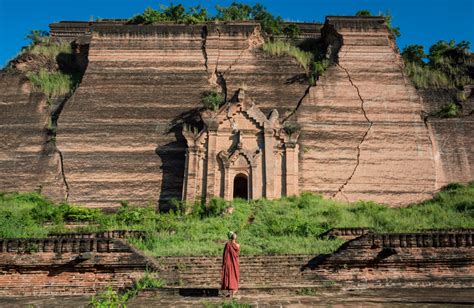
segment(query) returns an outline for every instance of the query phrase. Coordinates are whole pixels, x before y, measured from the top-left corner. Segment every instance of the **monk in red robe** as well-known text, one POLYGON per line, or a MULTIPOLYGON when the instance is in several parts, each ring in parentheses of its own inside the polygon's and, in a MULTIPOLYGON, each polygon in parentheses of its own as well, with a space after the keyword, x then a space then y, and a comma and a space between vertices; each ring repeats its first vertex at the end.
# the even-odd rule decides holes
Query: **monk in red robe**
POLYGON ((229 234, 229 241, 225 245, 223 256, 222 268, 221 275, 222 280, 221 289, 224 290, 229 290, 230 294, 229 295, 231 298, 237 292, 239 284, 239 279, 240 275, 239 270, 239 259, 240 245, 236 243, 237 235, 231 231, 229 234))

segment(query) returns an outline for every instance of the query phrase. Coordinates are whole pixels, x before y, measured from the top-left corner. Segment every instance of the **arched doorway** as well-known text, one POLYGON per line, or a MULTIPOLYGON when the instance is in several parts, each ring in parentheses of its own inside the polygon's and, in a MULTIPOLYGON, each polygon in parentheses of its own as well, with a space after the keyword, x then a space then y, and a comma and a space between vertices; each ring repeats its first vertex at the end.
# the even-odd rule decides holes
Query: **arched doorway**
POLYGON ((235 176, 234 181, 233 198, 239 198, 243 199, 248 200, 248 179, 247 175, 240 173, 235 176))

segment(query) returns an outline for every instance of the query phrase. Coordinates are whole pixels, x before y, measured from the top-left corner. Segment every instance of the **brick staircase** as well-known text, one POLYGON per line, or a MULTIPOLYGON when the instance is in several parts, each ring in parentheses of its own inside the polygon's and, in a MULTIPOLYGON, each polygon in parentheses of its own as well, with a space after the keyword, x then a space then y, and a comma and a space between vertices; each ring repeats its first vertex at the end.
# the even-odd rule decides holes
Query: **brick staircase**
MULTIPOLYGON (((302 272, 302 267, 315 257, 311 255, 278 255, 276 256, 244 256, 240 257, 240 271, 241 275, 240 284, 242 288, 273 287, 278 287, 295 286, 300 287, 311 286, 322 283, 322 281, 317 283, 302 272)), ((222 258, 216 257, 161 257, 156 259, 160 267, 158 272, 158 276, 166 281, 169 285, 182 286, 193 288, 220 288, 220 275, 222 258)))
MULTIPOLYGON (((432 231, 422 233, 390 234, 378 234, 370 233, 359 236, 347 242, 337 251, 330 255, 285 255, 263 256, 240 256, 240 285, 242 289, 290 289, 330 287, 364 288, 369 287, 455 287, 474 287, 474 251, 473 247, 474 237, 472 230, 432 231)), ((165 280, 168 286, 178 289, 219 289, 220 283, 221 257, 159 257, 154 260, 154 269, 159 277, 165 280)), ((345 237, 353 233, 365 233, 360 230, 342 232, 345 237)))
MULTIPOLYGON (((295 292, 306 288, 313 289, 339 288, 344 289, 432 287, 443 288, 474 288, 474 233, 472 229, 460 230, 434 230, 418 233, 382 234, 371 233, 364 229, 339 229, 330 231, 327 236, 356 237, 344 244, 335 253, 328 255, 296 255, 240 256, 240 288, 245 293, 261 293, 295 292)), ((131 236, 143 236, 141 232, 116 231, 103 233, 69 234, 64 237, 53 237, 41 239, 0 239, 0 296, 39 295, 93 294, 108 285, 117 288, 129 287, 147 268, 166 282, 167 287, 151 292, 196 296, 216 296, 220 287, 221 257, 149 257, 126 242, 125 238, 131 236)))

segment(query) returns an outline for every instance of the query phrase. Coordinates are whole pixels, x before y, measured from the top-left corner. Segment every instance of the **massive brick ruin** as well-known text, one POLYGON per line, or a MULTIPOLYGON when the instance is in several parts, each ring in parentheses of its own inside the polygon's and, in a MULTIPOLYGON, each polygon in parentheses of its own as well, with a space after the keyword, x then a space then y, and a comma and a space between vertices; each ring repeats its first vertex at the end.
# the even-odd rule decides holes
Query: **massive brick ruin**
MULTIPOLYGON (((24 191, 39 190, 57 200, 63 199, 86 206, 107 207, 118 206, 120 200, 141 203, 165 204, 170 198, 183 199, 187 145, 182 132, 183 123, 195 123, 202 93, 217 87, 229 101, 241 87, 268 119, 273 108, 277 110, 280 123, 288 119, 301 125, 296 172, 298 179, 290 192, 310 191, 343 200, 371 200, 395 206, 407 204, 429 198, 436 190, 450 182, 466 182, 474 179, 471 165, 474 160, 472 112, 455 119, 435 119, 424 115, 440 104, 440 96, 429 92, 418 93, 403 72, 403 64, 396 45, 381 17, 346 17, 328 16, 324 25, 304 23, 302 39, 322 40, 328 48, 328 53, 334 63, 312 87, 302 78, 305 72, 292 57, 270 57, 260 50, 264 37, 258 24, 250 22, 232 23, 210 23, 202 25, 125 25, 123 21, 83 22, 63 22, 51 25, 51 35, 59 39, 77 41, 88 48, 87 67, 81 83, 72 96, 66 99, 58 118, 55 141, 47 138, 48 112, 43 96, 35 92, 24 77, 3 73, 0 77, 0 101, 2 138, 0 148, 0 191, 24 191)), ((465 111, 472 107, 472 97, 465 102, 465 111)), ((287 194, 280 188, 271 198, 287 194)))

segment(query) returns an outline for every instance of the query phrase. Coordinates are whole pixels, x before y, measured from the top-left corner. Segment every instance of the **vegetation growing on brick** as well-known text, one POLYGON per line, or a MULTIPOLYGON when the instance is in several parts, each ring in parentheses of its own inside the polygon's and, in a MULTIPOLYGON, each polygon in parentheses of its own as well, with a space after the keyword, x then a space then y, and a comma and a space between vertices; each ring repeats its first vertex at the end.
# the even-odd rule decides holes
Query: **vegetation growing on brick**
MULTIPOLYGON (((385 21, 385 23, 389 31, 393 36, 395 38, 401 37, 400 36, 400 28, 393 25, 392 22, 392 16, 389 12, 385 13, 379 12, 378 16, 384 17, 385 21)), ((363 16, 361 17, 368 16, 373 16, 371 12, 368 10, 360 10, 356 12, 355 16, 363 16)))
POLYGON ((273 56, 289 56, 294 58, 301 66, 305 71, 308 75, 313 55, 309 52, 307 52, 302 50, 289 41, 278 40, 273 42, 267 42, 262 46, 262 50, 266 53, 273 56))
POLYGON ((292 40, 276 40, 274 41, 267 42, 262 46, 262 50, 267 54, 273 56, 288 56, 294 58, 306 72, 308 82, 312 85, 314 85, 320 76, 324 73, 331 63, 326 57, 319 44, 313 44, 309 46, 304 46, 300 47, 296 46, 292 40))
POLYGON ((42 92, 47 95, 49 99, 50 99, 68 94, 74 89, 77 83, 77 79, 75 79, 73 75, 65 74, 59 71, 54 72, 50 72, 45 69, 42 69, 38 72, 28 72, 26 75, 33 85, 39 89, 42 92))
POLYGON ((204 94, 201 99, 201 101, 204 107, 211 110, 217 111, 221 105, 222 104, 224 103, 224 98, 221 94, 216 92, 217 91, 211 91, 204 93, 204 94))
POLYGON ((89 304, 94 307, 100 308, 117 307, 126 307, 127 301, 138 295, 141 290, 151 288, 162 288, 164 285, 164 281, 153 277, 150 272, 146 271, 143 276, 139 279, 135 281, 132 287, 122 291, 116 291, 110 286, 103 290, 99 292, 94 296, 91 299, 89 304))
POLYGON ((240 21, 253 20, 259 23, 265 33, 272 35, 284 34, 288 37, 293 37, 300 32, 299 28, 295 25, 288 25, 284 26, 282 17, 271 14, 263 5, 258 3, 252 6, 234 1, 228 6, 224 6, 216 5, 217 14, 213 16, 208 13, 206 9, 199 6, 186 8, 181 4, 165 6, 161 5, 159 9, 154 9, 150 7, 146 8, 144 12, 134 16, 129 20, 128 24, 150 24, 167 22, 187 24, 193 24, 202 23, 210 21, 240 21))
POLYGON ((73 51, 70 43, 54 41, 48 36, 48 32, 40 30, 32 30, 27 38, 31 40, 30 45, 24 47, 19 55, 9 63, 10 69, 20 62, 26 63, 25 73, 27 77, 36 88, 47 95, 49 103, 55 98, 70 94, 78 85, 82 77, 82 72, 75 68, 73 51))
POLYGON ((462 111, 460 106, 454 102, 452 102, 444 106, 436 113, 433 115, 442 118, 448 118, 457 117, 461 115, 462 111))

